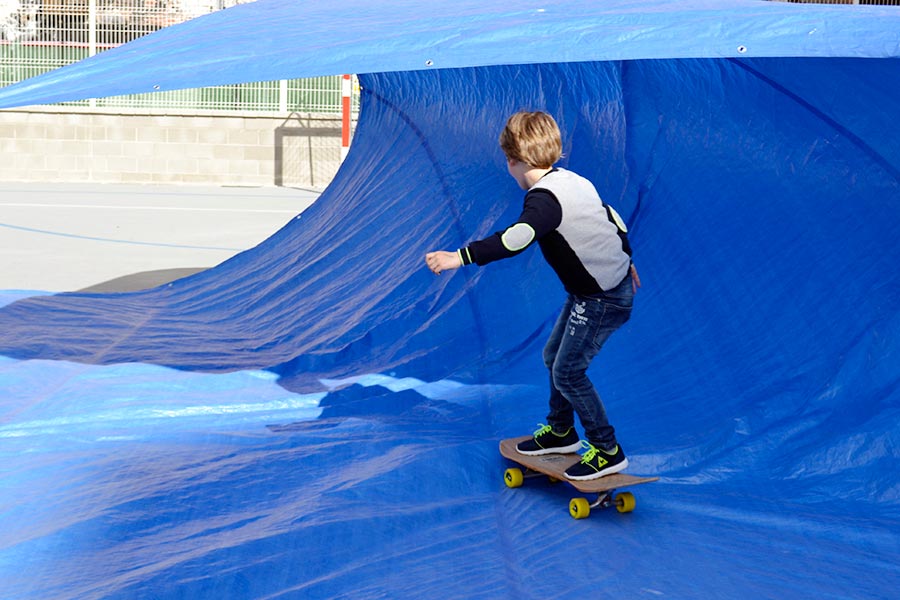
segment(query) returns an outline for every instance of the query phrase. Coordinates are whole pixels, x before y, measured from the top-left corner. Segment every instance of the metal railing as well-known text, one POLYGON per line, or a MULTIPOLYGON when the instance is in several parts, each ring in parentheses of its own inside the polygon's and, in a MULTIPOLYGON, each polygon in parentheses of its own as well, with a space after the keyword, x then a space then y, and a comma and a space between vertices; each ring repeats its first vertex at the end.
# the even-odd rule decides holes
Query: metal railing
MULTIPOLYGON (((112 48, 169 25, 252 0, 0 0, 0 87, 12 84, 112 48)), ((341 79, 340 75, 314 78, 261 82, 145 94, 139 94, 68 103, 63 106, 84 106, 133 110, 137 112, 153 109, 291 113, 298 112, 337 114, 341 113, 341 79)), ((353 110, 358 112, 358 93, 353 93, 353 110)))

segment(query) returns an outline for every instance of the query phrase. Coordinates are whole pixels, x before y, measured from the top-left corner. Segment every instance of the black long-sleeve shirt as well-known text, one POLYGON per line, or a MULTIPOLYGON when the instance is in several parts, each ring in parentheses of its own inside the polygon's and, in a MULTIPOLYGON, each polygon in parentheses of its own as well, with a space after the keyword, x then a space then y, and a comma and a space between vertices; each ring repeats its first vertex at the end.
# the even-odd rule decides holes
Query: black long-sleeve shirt
POLYGON ((602 201, 593 184, 581 176, 563 169, 554 169, 537 182, 525 195, 522 213, 513 225, 486 238, 472 243, 458 251, 464 265, 474 263, 480 266, 516 255, 537 241, 546 260, 554 270, 568 292, 583 296, 595 296, 618 285, 628 273, 631 260, 631 250, 627 238, 627 229, 618 214, 602 201))

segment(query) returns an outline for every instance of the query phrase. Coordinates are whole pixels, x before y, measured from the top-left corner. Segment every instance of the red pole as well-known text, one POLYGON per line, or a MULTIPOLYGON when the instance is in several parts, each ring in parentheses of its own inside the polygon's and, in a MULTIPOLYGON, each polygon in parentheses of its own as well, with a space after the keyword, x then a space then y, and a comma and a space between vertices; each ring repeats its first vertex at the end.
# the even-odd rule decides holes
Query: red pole
POLYGON ((349 150, 351 134, 351 77, 348 73, 342 76, 342 124, 341 147, 341 154, 340 156, 342 163, 345 158, 349 150))

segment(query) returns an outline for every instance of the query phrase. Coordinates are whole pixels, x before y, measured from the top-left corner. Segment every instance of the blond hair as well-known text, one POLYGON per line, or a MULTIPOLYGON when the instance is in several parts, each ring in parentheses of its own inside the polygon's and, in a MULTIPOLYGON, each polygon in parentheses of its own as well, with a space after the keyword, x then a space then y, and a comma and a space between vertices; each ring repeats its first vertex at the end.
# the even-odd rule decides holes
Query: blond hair
POLYGON ((526 112, 522 111, 510 116, 504 129, 500 134, 499 143, 507 158, 516 160, 537 168, 551 168, 560 158, 562 154, 561 134, 558 125, 551 115, 544 112, 526 112))

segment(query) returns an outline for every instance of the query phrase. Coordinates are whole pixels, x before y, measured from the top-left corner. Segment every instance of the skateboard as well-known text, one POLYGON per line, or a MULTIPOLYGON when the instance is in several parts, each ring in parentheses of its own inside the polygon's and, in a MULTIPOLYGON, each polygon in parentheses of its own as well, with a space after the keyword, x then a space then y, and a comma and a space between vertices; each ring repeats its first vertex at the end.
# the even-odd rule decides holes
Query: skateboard
POLYGON ((568 480, 564 474, 566 469, 581 460, 580 454, 550 454, 535 456, 522 455, 516 451, 516 445, 525 440, 531 439, 531 435, 514 438, 505 439, 500 442, 500 452, 506 458, 520 465, 525 469, 513 467, 506 470, 504 474, 504 480, 508 488, 517 488, 523 485, 524 479, 546 475, 552 482, 565 481, 583 494, 597 494, 597 498, 593 503, 582 497, 574 498, 569 503, 569 514, 576 519, 588 518, 592 508, 604 508, 615 506, 620 513, 628 513, 635 509, 635 498, 631 492, 616 492, 620 488, 658 481, 659 477, 639 477, 619 472, 592 480, 568 480))

